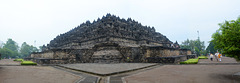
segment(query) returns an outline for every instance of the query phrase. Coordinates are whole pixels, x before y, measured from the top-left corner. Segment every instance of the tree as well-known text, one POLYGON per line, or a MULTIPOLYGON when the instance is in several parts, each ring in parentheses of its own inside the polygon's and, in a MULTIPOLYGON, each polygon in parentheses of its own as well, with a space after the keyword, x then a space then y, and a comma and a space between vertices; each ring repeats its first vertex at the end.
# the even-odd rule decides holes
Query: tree
POLYGON ((212 39, 211 43, 212 41, 215 45, 215 48, 222 52, 224 54, 228 54, 226 55, 231 56, 237 58, 239 61, 240 59, 240 43, 239 45, 240 39, 240 17, 237 17, 239 18, 235 21, 236 20, 228 21, 223 22, 225 23, 221 23, 219 24, 220 28, 212 35, 212 39))
POLYGON ((7 48, 15 52, 18 52, 18 49, 19 47, 17 43, 11 39, 8 39, 6 43, 7 44, 4 44, 3 48, 7 48))
POLYGON ((44 46, 39 46, 39 51, 41 52, 43 47, 44 46))
POLYGON ((182 49, 190 49, 192 52, 197 54, 198 56, 202 54, 205 54, 205 48, 204 41, 201 42, 199 38, 196 40, 190 40, 188 39, 181 43, 183 44, 180 45, 182 49))
POLYGON ((24 42, 21 47, 20 51, 21 57, 25 57, 29 56, 32 52, 38 52, 38 49, 35 47, 31 45, 32 46, 29 45, 25 42, 24 42))
POLYGON ((6 58, 13 57, 14 53, 13 51, 7 48, 2 48, 0 49, 1 57, 2 58, 6 58))
POLYGON ((217 52, 217 49, 213 48, 215 47, 215 44, 212 42, 211 41, 206 49, 206 52, 209 52, 213 54, 217 52))
POLYGON ((31 53, 31 49, 30 45, 28 45, 25 41, 21 46, 20 51, 21 57, 25 57, 29 55, 31 53))
POLYGON ((39 49, 38 48, 33 46, 32 44, 31 47, 31 52, 39 52, 39 49))
POLYGON ((193 53, 194 49, 194 40, 190 40, 188 39, 183 42, 182 43, 180 46, 182 47, 180 48, 186 49, 190 49, 193 53))
POLYGON ((39 50, 35 47, 31 45, 29 45, 25 42, 22 44, 20 49, 19 51, 19 47, 17 43, 11 39, 7 39, 9 40, 6 42, 7 43, 3 45, 3 48, 0 48, 0 53, 2 54, 2 58, 11 58, 9 57, 15 58, 26 57, 32 53, 33 52, 38 52, 39 50))
POLYGON ((1 40, 0 43, 0 48, 2 48, 4 44, 1 40))
POLYGON ((8 39, 6 43, 4 45, 2 49, 2 51, 1 53, 4 54, 8 54, 9 55, 5 55, 13 58, 19 57, 18 49, 19 47, 17 43, 11 39, 8 39), (3 52, 5 52, 7 53, 2 53, 3 52), (9 50, 10 50, 10 51, 9 52, 9 50))

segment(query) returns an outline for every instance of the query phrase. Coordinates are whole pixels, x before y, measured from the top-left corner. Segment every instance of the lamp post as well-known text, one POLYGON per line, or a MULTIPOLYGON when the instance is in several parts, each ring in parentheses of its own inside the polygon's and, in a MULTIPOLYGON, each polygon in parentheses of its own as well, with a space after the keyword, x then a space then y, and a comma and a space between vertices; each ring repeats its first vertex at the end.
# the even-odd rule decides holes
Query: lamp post
POLYGON ((198 39, 200 40, 199 33, 199 31, 197 31, 198 35, 198 39))

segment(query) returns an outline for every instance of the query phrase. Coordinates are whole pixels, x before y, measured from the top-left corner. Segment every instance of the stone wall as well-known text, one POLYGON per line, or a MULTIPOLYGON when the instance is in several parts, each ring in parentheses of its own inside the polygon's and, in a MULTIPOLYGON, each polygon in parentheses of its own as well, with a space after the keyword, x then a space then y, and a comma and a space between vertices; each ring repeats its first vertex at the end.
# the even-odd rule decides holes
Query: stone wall
MULTIPOLYGON (((147 46, 133 47, 124 47, 114 43, 101 43, 103 44, 96 45, 91 49, 61 49, 36 53, 32 53, 30 58, 35 58, 35 61, 39 63, 48 64, 57 64, 76 63, 110 63, 114 62, 113 63, 135 62, 151 62, 170 63, 175 63, 180 61, 181 60, 185 60, 185 58, 179 56, 183 55, 187 55, 191 54, 191 50, 182 49, 168 48, 160 46, 151 47, 147 46)), ((188 56, 188 58, 190 57, 192 56, 188 56)))
POLYGON ((155 46, 157 47, 150 47, 146 48, 147 51, 144 56, 149 57, 164 57, 173 56, 184 55, 188 55, 192 53, 190 53, 191 51, 184 49, 180 49, 168 48, 160 46, 155 46))
POLYGON ((197 58, 197 55, 195 54, 190 54, 192 55, 187 55, 187 59, 197 58))
POLYGON ((161 57, 150 57, 146 58, 146 62, 149 63, 157 63, 170 64, 168 63, 173 64, 178 64, 179 62, 187 60, 187 55, 178 55, 180 56, 175 56, 161 57))

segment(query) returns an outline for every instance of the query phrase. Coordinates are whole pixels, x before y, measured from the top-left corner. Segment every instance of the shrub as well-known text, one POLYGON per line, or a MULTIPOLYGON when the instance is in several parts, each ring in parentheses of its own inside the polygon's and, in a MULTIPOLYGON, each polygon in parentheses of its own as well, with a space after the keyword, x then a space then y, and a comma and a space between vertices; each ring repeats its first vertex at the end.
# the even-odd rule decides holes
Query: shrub
POLYGON ((189 59, 189 60, 182 62, 179 63, 181 64, 197 64, 198 63, 198 59, 189 59))
POLYGON ((22 60, 21 65, 37 65, 37 63, 30 61, 23 61, 22 60))
POLYGON ((208 57, 204 56, 199 56, 198 59, 208 59, 208 57))
POLYGON ((13 61, 25 61, 22 59, 16 59, 13 61))

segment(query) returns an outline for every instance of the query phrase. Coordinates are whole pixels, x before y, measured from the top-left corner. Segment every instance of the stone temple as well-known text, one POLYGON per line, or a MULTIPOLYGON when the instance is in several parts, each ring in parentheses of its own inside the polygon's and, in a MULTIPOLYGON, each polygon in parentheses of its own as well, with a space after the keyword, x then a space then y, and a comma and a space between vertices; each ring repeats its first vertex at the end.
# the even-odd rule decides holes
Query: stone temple
POLYGON ((158 32, 156 32, 154 27, 150 27, 142 25, 136 21, 129 18, 126 20, 115 16, 115 15, 108 14, 100 19, 99 18, 91 23, 90 21, 85 21, 87 22, 82 24, 67 32, 59 35, 55 38, 48 44, 42 48, 42 52, 32 53, 30 56, 33 60, 39 63, 46 64, 54 64, 77 63, 111 63, 134 62, 163 62, 167 59, 171 61, 172 58, 165 58, 167 57, 176 57, 182 55, 191 55, 191 51, 186 49, 180 49, 178 42, 174 43, 165 36, 158 32), (166 57, 163 59, 160 57, 166 57))

